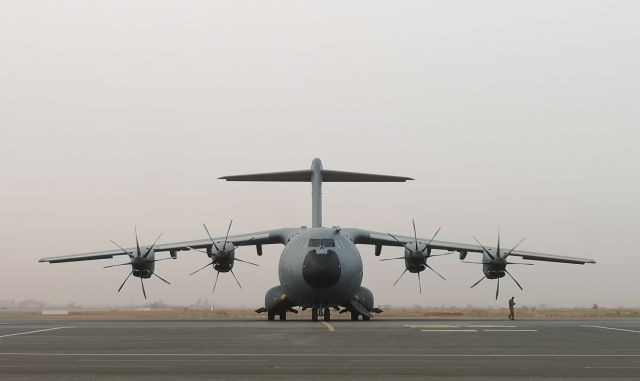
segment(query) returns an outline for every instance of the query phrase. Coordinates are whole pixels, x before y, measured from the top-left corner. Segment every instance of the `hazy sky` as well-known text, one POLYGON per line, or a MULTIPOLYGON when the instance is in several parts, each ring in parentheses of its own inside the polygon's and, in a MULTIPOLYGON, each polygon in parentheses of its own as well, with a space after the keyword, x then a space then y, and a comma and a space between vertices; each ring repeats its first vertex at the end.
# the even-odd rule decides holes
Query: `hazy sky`
MULTIPOLYGON (((62 303, 125 304, 143 302, 138 279, 130 280, 120 294, 115 291, 129 271, 125 268, 101 269, 122 259, 54 265, 37 263, 37 258, 113 248, 110 238, 126 246, 134 244, 134 224, 146 243, 164 231, 162 242, 204 238, 201 222, 222 235, 230 218, 235 219, 234 233, 311 224, 310 184, 226 183, 216 179, 224 175, 309 168, 313 157, 322 157, 325 168, 410 176, 417 180, 406 184, 324 184, 324 224, 409 234, 413 217, 423 237, 442 225, 440 239, 471 243, 471 234, 494 246, 499 226, 505 247, 526 236, 522 249, 597 259, 598 265, 537 264, 510 269, 525 288, 523 293, 508 279, 501 282, 503 301, 512 294, 520 304, 639 306, 640 254, 638 247, 640 204, 640 105, 640 2, 632 1, 60 1, 0 1, 0 225, 3 243, 0 273, 0 299, 39 299, 62 303)), ((363 246, 364 281, 381 305, 488 305, 494 303, 495 282, 485 281, 472 290, 468 287, 482 276, 479 266, 458 263, 457 257, 433 258, 430 263, 448 278, 446 282, 424 272, 422 296, 418 294, 416 276, 407 276, 394 288, 391 284, 404 268, 401 262, 378 262, 371 247, 363 246)), ((235 265, 244 288, 240 291, 230 276, 222 276, 214 300, 218 305, 262 307, 265 291, 278 283, 277 262, 283 246, 268 246, 261 258, 250 248, 239 249, 239 257, 260 263, 261 267, 235 265)), ((157 272, 174 283, 171 287, 154 278, 146 283, 150 299, 186 305, 211 294, 213 271, 187 275, 207 261, 201 253, 182 253, 177 262, 159 262, 157 272)), ((387 248, 385 257, 401 255, 400 248, 387 248)))

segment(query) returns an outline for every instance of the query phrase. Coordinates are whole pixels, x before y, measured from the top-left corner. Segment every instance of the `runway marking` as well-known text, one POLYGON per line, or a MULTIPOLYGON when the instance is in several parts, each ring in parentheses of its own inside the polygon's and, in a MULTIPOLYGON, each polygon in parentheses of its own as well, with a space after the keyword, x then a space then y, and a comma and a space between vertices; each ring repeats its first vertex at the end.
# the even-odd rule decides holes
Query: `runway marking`
POLYGON ((588 367, 584 367, 584 369, 640 369, 640 367, 626 366, 602 366, 594 367, 586 366, 588 367))
POLYGON ((73 326, 68 326, 64 327, 59 327, 44 329, 31 331, 16 333, 4 335, 1 335, 0 338, 15 336, 24 335, 43 332, 56 330, 73 328, 73 326))
POLYGON ((331 324, 329 322, 323 321, 322 323, 326 326, 328 330, 332 332, 336 331, 335 327, 331 324))
POLYGON ((517 328, 517 326, 509 325, 467 325, 464 327, 475 328, 517 328))
POLYGON ((405 327, 412 328, 460 328, 460 326, 458 325, 405 325, 405 327))
POLYGON ((539 330, 533 329, 485 329, 484 332, 536 332, 539 330))
POLYGON ((353 358, 380 358, 384 357, 395 358, 495 358, 525 358, 529 357, 540 358, 640 358, 640 354, 541 354, 537 353, 527 354, 436 354, 396 353, 358 354, 360 353, 348 354, 312 353, 51 353, 29 352, 0 352, 0 356, 61 357, 98 357, 102 356, 107 357, 205 357, 296 357, 353 358))
POLYGON ((423 329, 420 331, 425 332, 478 332, 478 330, 472 329, 423 329))
POLYGON ((600 326, 585 325, 581 325, 581 327, 597 328, 602 329, 619 331, 636 333, 640 333, 640 331, 636 330, 625 329, 608 327, 600 326))

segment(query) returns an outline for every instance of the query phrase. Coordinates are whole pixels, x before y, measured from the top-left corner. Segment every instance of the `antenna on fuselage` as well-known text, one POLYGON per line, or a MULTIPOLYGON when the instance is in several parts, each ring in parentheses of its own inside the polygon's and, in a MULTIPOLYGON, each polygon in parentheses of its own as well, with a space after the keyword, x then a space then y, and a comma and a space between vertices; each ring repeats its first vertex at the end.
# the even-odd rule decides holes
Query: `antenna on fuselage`
POLYGON ((316 157, 312 162, 311 169, 294 171, 263 173, 229 176, 225 176, 218 178, 228 181, 254 181, 277 182, 311 182, 312 188, 312 227, 317 228, 322 227, 322 182, 405 182, 413 179, 408 177, 394 176, 374 174, 351 172, 328 170, 323 169, 322 161, 316 157))

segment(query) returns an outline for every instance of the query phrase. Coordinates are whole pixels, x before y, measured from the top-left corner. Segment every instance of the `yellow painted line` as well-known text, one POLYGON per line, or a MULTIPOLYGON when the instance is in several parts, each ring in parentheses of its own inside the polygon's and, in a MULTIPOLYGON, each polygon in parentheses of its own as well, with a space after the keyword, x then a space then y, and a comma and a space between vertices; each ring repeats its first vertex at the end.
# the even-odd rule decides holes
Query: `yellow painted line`
POLYGON ((336 331, 335 327, 331 324, 328 322, 322 322, 327 328, 328 330, 332 332, 336 331))

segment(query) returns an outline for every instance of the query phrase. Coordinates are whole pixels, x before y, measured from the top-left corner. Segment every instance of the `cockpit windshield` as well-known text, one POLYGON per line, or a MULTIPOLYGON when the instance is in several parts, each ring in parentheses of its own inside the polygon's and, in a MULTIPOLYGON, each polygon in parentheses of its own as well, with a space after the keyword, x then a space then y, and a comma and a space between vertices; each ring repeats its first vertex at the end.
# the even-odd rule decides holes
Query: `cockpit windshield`
POLYGON ((335 243, 333 239, 310 239, 309 242, 309 247, 334 247, 335 243))

